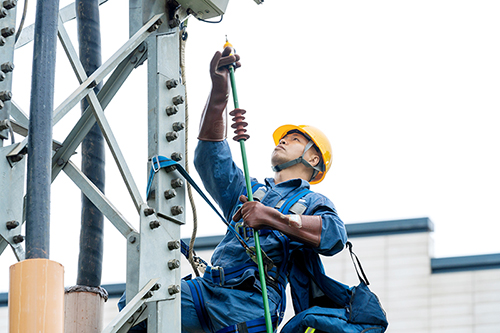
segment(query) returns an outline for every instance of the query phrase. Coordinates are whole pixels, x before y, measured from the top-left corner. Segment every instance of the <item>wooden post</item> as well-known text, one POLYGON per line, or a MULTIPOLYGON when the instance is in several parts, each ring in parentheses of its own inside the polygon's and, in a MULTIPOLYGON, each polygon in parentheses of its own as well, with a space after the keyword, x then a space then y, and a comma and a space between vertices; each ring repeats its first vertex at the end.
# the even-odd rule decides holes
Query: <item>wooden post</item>
POLYGON ((104 304, 107 298, 107 293, 101 288, 104 293, 85 286, 76 286, 66 291, 65 298, 65 333, 100 333, 103 328, 103 320, 104 304))

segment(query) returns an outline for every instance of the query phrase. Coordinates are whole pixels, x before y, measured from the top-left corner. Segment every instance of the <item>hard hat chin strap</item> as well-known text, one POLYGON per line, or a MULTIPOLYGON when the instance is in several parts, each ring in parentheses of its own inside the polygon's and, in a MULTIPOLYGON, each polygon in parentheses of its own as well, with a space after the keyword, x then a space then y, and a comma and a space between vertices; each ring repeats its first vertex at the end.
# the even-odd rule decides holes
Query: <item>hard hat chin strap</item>
POLYGON ((275 172, 279 172, 294 165, 301 163, 305 165, 307 167, 314 169, 313 174, 310 180, 314 179, 319 172, 324 172, 324 167, 323 163, 319 162, 317 166, 313 166, 303 158, 307 151, 314 145, 314 141, 309 141, 306 145, 303 152, 301 156, 293 160, 274 166, 272 166, 272 170, 275 172))

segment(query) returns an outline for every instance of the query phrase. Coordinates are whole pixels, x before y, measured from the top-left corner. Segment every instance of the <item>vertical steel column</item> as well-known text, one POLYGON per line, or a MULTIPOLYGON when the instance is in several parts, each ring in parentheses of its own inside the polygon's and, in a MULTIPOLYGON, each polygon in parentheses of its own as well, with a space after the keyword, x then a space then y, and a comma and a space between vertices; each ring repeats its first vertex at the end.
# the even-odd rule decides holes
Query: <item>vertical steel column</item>
MULTIPOLYGON (((146 310, 138 317, 137 322, 147 318, 149 332, 181 333, 180 260, 180 226, 185 223, 184 211, 185 193, 184 183, 177 171, 162 169, 155 175, 147 202, 140 206, 140 237, 130 236, 127 243, 127 283, 126 290, 128 302, 153 279, 158 282, 146 302, 146 310)), ((132 33, 142 24, 155 15, 164 14, 161 19, 162 23, 157 31, 147 39, 148 65, 148 148, 149 168, 153 158, 158 155, 169 157, 184 165, 185 140, 184 125, 185 110, 184 105, 185 91, 180 75, 179 28, 168 24, 167 2, 163 0, 129 0, 130 12, 130 32, 132 33)))
MULTIPOLYGON (((177 27, 149 39, 148 54, 148 115, 148 155, 151 159, 156 155, 161 155, 172 159, 184 166, 185 140, 184 122, 185 118, 185 88, 180 77, 180 57, 179 28, 177 27)), ((154 207, 160 219, 161 226, 165 229, 167 238, 162 239, 163 244, 172 241, 180 241, 180 226, 185 222, 185 182, 178 172, 166 169, 156 174, 152 187, 154 194, 148 200, 149 206, 154 207)), ((178 249, 167 249, 164 254, 169 263, 171 268, 164 270, 163 275, 168 289, 167 298, 157 303, 156 318, 157 332, 180 332, 181 327, 180 298, 180 271, 179 267, 180 253, 178 249)), ((145 236, 141 230, 141 238, 145 236)), ((145 239, 141 239, 143 247, 145 239)), ((164 22, 165 28, 169 26, 164 22)))
POLYGON ((58 18, 59 0, 37 0, 34 45, 30 109, 30 118, 28 144, 27 195, 26 210, 26 258, 49 258, 50 197, 52 142, 52 121, 55 73, 56 51, 58 18))

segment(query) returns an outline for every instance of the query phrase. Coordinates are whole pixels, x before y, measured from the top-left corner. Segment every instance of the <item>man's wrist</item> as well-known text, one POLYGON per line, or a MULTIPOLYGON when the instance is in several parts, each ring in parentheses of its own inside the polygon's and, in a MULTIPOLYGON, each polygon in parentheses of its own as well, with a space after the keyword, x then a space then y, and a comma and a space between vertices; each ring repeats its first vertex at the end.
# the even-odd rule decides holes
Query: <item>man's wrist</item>
POLYGON ((292 227, 299 229, 302 228, 302 220, 300 216, 301 215, 297 215, 293 214, 295 215, 288 215, 288 224, 291 228, 292 227))

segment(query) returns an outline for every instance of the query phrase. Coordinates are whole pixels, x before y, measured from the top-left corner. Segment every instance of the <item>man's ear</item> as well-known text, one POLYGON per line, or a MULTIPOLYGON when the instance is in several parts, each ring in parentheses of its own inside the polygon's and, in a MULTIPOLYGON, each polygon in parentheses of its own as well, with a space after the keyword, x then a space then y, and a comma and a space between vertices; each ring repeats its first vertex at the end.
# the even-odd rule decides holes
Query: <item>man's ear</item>
POLYGON ((317 166, 320 161, 320 159, 319 155, 315 154, 313 154, 309 157, 308 161, 310 165, 314 167, 317 166))

